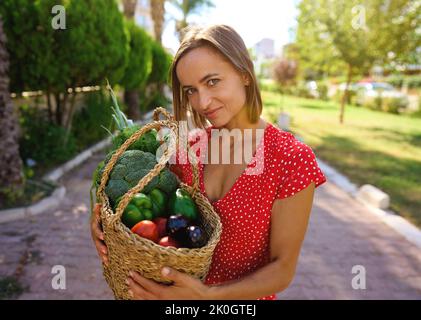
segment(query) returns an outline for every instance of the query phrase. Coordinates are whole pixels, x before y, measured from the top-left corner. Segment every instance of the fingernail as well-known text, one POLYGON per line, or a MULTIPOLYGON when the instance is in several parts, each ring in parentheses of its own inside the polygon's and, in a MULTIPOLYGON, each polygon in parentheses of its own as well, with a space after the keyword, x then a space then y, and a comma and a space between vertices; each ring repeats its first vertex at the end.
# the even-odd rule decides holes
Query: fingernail
POLYGON ((167 267, 164 267, 162 270, 162 274, 165 276, 169 275, 170 271, 171 270, 167 267))
POLYGON ((133 279, 134 273, 131 271, 129 271, 130 278, 131 276, 133 279))
POLYGON ((107 254, 107 249, 103 248, 105 249, 102 249, 102 252, 105 254, 107 254))
POLYGON ((126 280, 126 284, 129 285, 130 285, 130 279, 128 277, 126 280))
POLYGON ((130 290, 128 290, 128 293, 130 297, 133 297, 133 292, 130 290))

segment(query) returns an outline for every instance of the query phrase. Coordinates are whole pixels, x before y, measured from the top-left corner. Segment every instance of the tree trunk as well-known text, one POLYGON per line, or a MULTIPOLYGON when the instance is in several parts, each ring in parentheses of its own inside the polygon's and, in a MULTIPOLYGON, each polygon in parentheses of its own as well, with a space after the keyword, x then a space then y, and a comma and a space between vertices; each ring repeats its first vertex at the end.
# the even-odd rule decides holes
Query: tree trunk
POLYGON ((136 90, 125 90, 124 95, 124 101, 128 107, 128 118, 134 120, 139 120, 141 117, 139 103, 139 92, 136 90))
POLYGON ((66 125, 65 124, 66 133, 64 141, 64 145, 67 145, 68 140, 71 132, 73 119, 74 115, 76 98, 77 94, 77 93, 74 87, 72 89, 72 94, 70 102, 69 110, 67 114, 66 125))
POLYGON ((137 4, 137 0, 123 0, 123 11, 126 18, 130 19, 134 19, 137 4))
POLYGON ((342 97, 341 104, 340 112, 340 116, 339 120, 340 124, 343 124, 344 120, 345 104, 346 106, 348 96, 348 92, 349 84, 351 83, 352 75, 352 67, 349 63, 348 67, 348 71, 346 85, 344 91, 344 93, 342 97))
POLYGON ((158 43, 162 44, 162 39, 163 27, 165 15, 165 0, 150 0, 151 14, 152 19, 154 24, 154 30, 155 38, 158 43))
POLYGON ((60 93, 56 93, 54 94, 55 104, 55 120, 57 125, 61 125, 62 121, 62 113, 61 102, 60 93))
POLYGON ((9 66, 9 58, 6 47, 6 37, 3 30, 2 20, 0 15, 0 151, 0 208, 10 197, 16 197, 23 192, 24 181, 23 166, 19 151, 19 124, 16 116, 14 113, 13 106, 10 98, 8 70, 9 66))
POLYGON ((49 90, 47 90, 46 95, 47 104, 48 110, 48 119, 50 124, 54 123, 53 122, 53 114, 51 100, 51 94, 49 90))

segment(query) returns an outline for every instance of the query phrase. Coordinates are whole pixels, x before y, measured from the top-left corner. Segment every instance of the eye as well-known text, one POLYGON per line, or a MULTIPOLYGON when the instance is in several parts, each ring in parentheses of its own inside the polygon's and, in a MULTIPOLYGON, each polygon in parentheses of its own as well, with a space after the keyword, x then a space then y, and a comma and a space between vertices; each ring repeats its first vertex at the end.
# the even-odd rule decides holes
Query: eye
POLYGON ((186 89, 185 92, 187 96, 189 96, 193 94, 194 93, 194 89, 192 88, 188 88, 190 89, 186 89))
POLYGON ((216 85, 220 80, 218 79, 211 79, 209 80, 208 81, 208 85, 212 87, 216 85))

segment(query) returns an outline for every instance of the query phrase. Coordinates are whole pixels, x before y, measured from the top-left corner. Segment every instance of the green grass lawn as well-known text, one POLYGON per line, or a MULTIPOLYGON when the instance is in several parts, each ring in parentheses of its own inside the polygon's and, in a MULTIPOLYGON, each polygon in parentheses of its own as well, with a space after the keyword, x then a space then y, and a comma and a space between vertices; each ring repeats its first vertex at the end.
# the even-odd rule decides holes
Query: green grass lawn
POLYGON ((262 96, 264 102, 263 117, 275 123, 282 108, 291 115, 291 129, 293 133, 302 137, 306 143, 312 147, 318 157, 329 164, 348 177, 353 182, 359 186, 366 183, 374 185, 389 194, 391 198, 391 209, 421 227, 421 119, 410 117, 406 115, 396 115, 379 112, 353 106, 347 106, 345 110, 344 124, 339 124, 339 103, 307 99, 288 96, 283 98, 280 94, 267 91, 263 91, 262 96))

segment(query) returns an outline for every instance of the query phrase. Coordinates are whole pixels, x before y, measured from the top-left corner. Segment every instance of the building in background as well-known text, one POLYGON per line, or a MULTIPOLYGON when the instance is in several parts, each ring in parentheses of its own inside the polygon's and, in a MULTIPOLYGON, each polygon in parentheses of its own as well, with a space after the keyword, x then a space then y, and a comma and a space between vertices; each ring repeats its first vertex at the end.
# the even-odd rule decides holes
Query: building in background
POLYGON ((258 77, 266 78, 270 78, 271 76, 272 65, 274 61, 275 57, 275 43, 273 39, 265 38, 255 44, 252 49, 253 58, 255 65, 255 71, 258 77))

